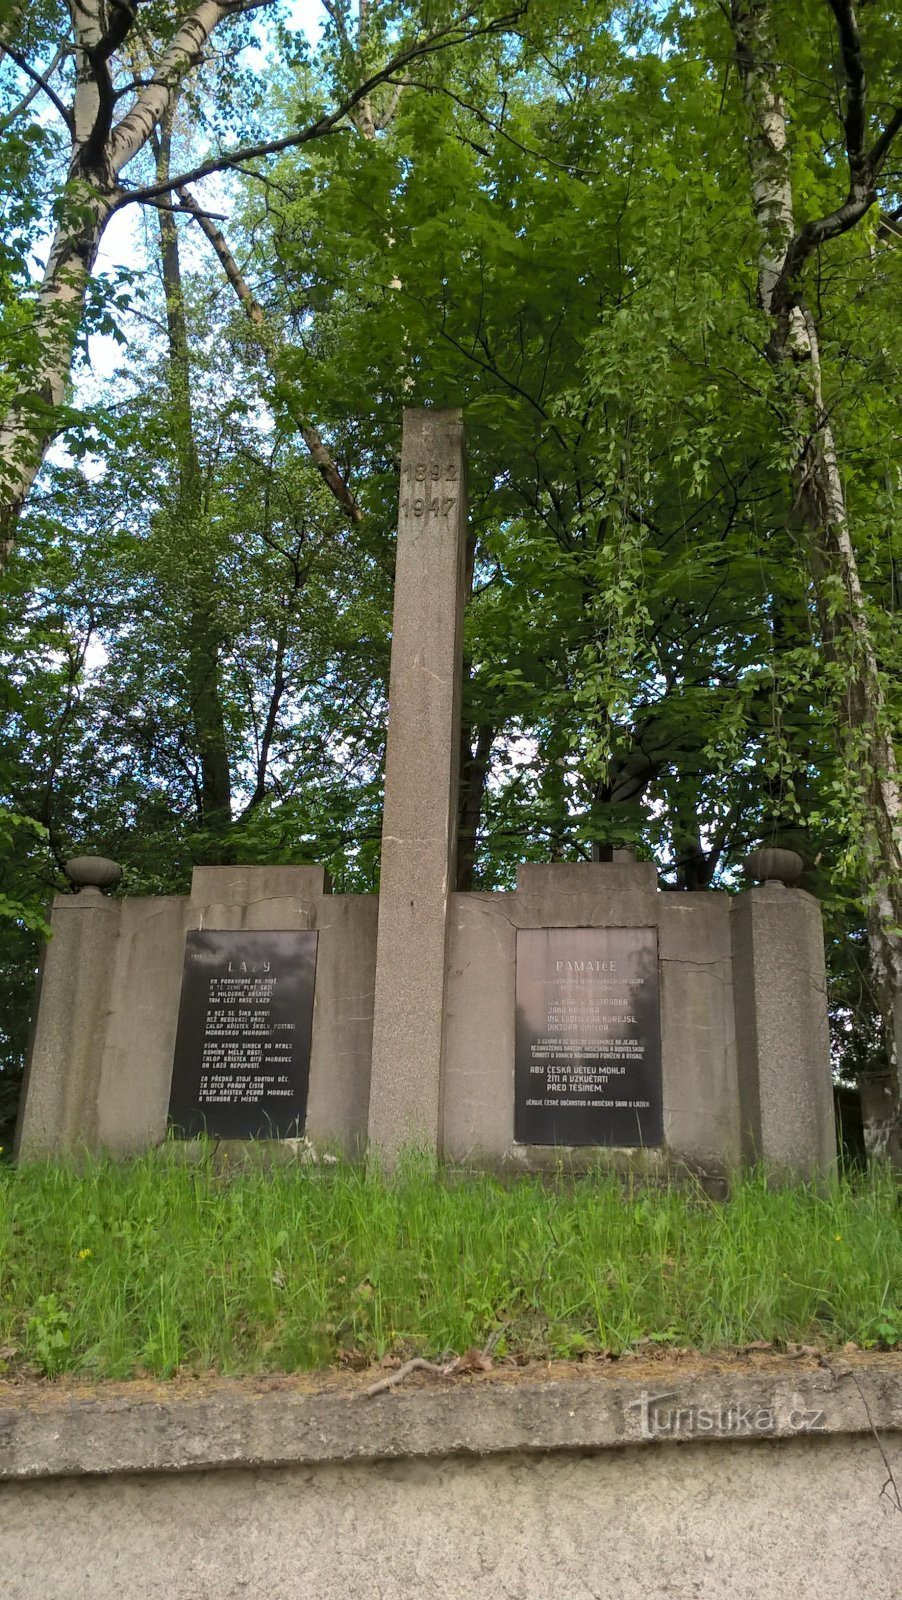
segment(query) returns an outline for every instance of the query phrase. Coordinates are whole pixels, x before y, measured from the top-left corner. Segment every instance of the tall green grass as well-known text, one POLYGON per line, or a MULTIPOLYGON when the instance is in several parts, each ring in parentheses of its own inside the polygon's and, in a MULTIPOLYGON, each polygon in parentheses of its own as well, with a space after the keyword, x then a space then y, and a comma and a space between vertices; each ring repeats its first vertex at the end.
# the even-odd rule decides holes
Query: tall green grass
POLYGON ((761 1173, 738 1182, 726 1204, 686 1188, 633 1192, 604 1175, 506 1180, 444 1172, 414 1155, 390 1179, 362 1166, 250 1168, 224 1174, 208 1158, 191 1167, 166 1150, 121 1165, 106 1161, 0 1170, 0 1356, 8 1371, 72 1372, 116 1378, 214 1369, 227 1373, 316 1368, 354 1354, 375 1360, 390 1351, 431 1355, 489 1345, 500 1355, 559 1357, 625 1349, 643 1340, 709 1350, 756 1341, 881 1344, 902 1343, 902 1218, 891 1178, 843 1179, 821 1188, 770 1188, 761 1173))

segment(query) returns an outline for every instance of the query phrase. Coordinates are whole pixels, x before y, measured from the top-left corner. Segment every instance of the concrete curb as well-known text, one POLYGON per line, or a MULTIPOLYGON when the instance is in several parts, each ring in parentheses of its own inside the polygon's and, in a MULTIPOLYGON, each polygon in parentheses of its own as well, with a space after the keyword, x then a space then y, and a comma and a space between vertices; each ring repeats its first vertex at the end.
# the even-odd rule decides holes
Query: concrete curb
POLYGON ((293 1379, 223 1381, 194 1393, 182 1386, 123 1386, 70 1393, 44 1388, 20 1394, 11 1386, 0 1398, 0 1480, 29 1480, 75 1475, 136 1474, 417 1458, 480 1457, 502 1453, 596 1452, 618 1447, 681 1442, 783 1440, 803 1436, 880 1434, 902 1430, 902 1356, 890 1355, 851 1363, 842 1359, 808 1371, 788 1363, 734 1371, 713 1365, 682 1370, 673 1362, 628 1378, 577 1374, 538 1381, 532 1373, 501 1372, 463 1381, 412 1380, 410 1385, 369 1399, 360 1387, 331 1388, 314 1394, 293 1379))

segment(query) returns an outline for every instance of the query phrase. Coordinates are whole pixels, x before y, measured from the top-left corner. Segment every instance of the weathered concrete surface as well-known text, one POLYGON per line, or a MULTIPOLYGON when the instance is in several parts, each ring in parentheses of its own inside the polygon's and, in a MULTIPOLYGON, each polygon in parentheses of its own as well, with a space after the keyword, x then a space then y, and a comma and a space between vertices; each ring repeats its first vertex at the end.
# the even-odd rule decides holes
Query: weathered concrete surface
POLYGON ((459 714, 466 543, 465 460, 460 412, 409 410, 404 413, 380 881, 378 940, 369 1130, 370 1144, 390 1163, 406 1142, 417 1141, 435 1149, 439 1134, 448 908, 454 882, 459 746, 459 714))
POLYGON ((92 1121, 72 1129, 68 1148, 76 1150, 80 1144, 107 1149, 123 1155, 156 1145, 165 1137, 186 933, 196 922, 191 901, 185 897, 131 897, 121 900, 119 929, 108 979, 105 1014, 99 1020, 92 1041, 100 1072, 92 1121))
MULTIPOLYGON (((316 1145, 336 1147, 349 1156, 359 1155, 366 1138, 372 1037, 378 902, 375 896, 333 895, 327 875, 321 866, 196 868, 192 878, 193 928, 306 929, 318 931, 315 995, 305 1135, 316 1145)), ((171 1068, 171 1050, 166 1074, 167 1090, 171 1068)))
POLYGON ((122 902, 105 898, 98 891, 55 896, 51 915, 53 939, 42 949, 35 1018, 32 1029, 16 1135, 16 1151, 21 1158, 69 1149, 78 1141, 90 1142, 96 1135, 100 1058, 97 1039, 102 1038, 106 1019, 109 980, 119 929, 122 902))
POLYGON ((731 908, 734 995, 741 1127, 744 1159, 761 1161, 806 1178, 831 1169, 836 1160, 836 1135, 827 1006, 825 960, 820 906, 809 894, 771 882, 733 898, 731 908))
POLYGON ((227 1600, 487 1600, 746 1600, 899 1600, 899 1518, 880 1497, 882 1464, 872 1444, 842 1439, 819 1443, 689 1446, 678 1455, 627 1450, 608 1456, 495 1457, 478 1461, 438 1460, 149 1478, 57 1481, 51 1484, 9 1486, 0 1497, 0 1552, 5 1600, 227 1600))
POLYGON ((442 1154, 450 1159, 503 1158, 513 1148, 514 1122, 515 977, 517 915, 516 894, 453 894, 450 915, 441 1142, 442 1154))
POLYGON ((713 1171, 738 1165, 741 1154, 730 932, 730 897, 723 894, 673 894, 660 895, 658 913, 663 1079, 665 1110, 665 1137, 668 1147, 693 1166, 713 1171))
POLYGON ((326 895, 319 900, 315 917, 319 934, 306 1135, 317 1146, 337 1145, 348 1156, 359 1155, 366 1144, 369 1103, 378 906, 377 896, 326 895))
POLYGON ((450 921, 441 1149, 449 1159, 537 1170, 565 1159, 576 1167, 603 1166, 652 1178, 691 1171, 716 1190, 743 1161, 760 1160, 804 1178, 832 1170, 836 1156, 822 924, 819 905, 808 894, 772 883, 739 895, 658 893, 652 863, 521 865, 515 893, 453 895, 450 921), (514 1030, 517 928, 656 927, 659 957, 664 1145, 652 1150, 559 1149, 520 1145, 514 1142, 514 1030))
POLYGON ((892 1357, 848 1367, 849 1377, 779 1366, 734 1373, 700 1368, 681 1378, 663 1366, 660 1381, 491 1379, 367 1398, 360 1391, 305 1395, 283 1380, 270 1394, 227 1385, 199 1400, 113 1397, 2 1406, 3 1458, 27 1476, 0 1486, 0 1563, 5 1600, 112 1600, 128 1593, 159 1600, 238 1600, 379 1596, 381 1600, 467 1600, 489 1594, 503 1600, 660 1600, 703 1596, 710 1600, 850 1600, 896 1600, 902 1548, 902 1518, 885 1489, 889 1468, 902 1480, 900 1362, 892 1357), (649 1394, 664 1394, 675 1411, 770 1408, 776 1417, 776 1437, 687 1435, 679 1450, 640 1439, 649 1394), (802 1415, 824 1419, 825 1432, 804 1432, 792 1419, 802 1415), (69 1476, 28 1478, 33 1468, 69 1476))
POLYGON ((504 1370, 467 1380, 415 1376, 397 1389, 369 1398, 363 1389, 381 1370, 357 1380, 317 1381, 317 1375, 192 1383, 99 1385, 74 1391, 52 1385, 0 1385, 0 1478, 195 1470, 255 1464, 278 1465, 425 1456, 483 1455, 507 1451, 603 1450, 632 1444, 793 1437, 813 1429, 818 1435, 871 1433, 871 1418, 882 1431, 902 1432, 902 1356, 889 1354, 851 1361, 838 1356, 826 1366, 789 1360, 711 1365, 699 1357, 682 1362, 644 1362, 632 1377, 630 1361, 582 1368, 566 1364, 537 1368, 504 1370), (711 1412, 711 1421, 693 1429, 691 1413, 711 1412))
POLYGON ((526 919, 523 926, 635 926, 652 925, 656 922, 657 875, 654 863, 623 860, 609 863, 525 863, 518 868, 516 894, 526 919))
POLYGON ((195 868, 192 875, 191 899, 194 904, 203 908, 201 928, 236 928, 271 929, 271 915, 293 918, 289 926, 303 930, 314 927, 316 907, 322 896, 331 891, 324 868, 320 866, 292 866, 278 865, 260 866, 234 865, 195 868))

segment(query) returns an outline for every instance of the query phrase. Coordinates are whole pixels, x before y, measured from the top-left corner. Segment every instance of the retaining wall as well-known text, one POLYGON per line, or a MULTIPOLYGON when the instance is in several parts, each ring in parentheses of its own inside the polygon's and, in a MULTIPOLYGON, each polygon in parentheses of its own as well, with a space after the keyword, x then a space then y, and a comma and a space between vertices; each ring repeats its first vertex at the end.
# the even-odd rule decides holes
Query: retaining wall
POLYGON ((217 1385, 131 1386, 65 1394, 49 1389, 0 1392, 0 1566, 6 1600, 119 1600, 124 1593, 156 1600, 342 1600, 346 1597, 526 1600, 689 1600, 783 1600, 896 1600, 902 1568, 902 1521, 890 1473, 902 1484, 902 1361, 889 1356, 804 1371, 792 1363, 741 1370, 697 1365, 637 1366, 637 1377, 511 1374, 439 1383, 428 1379, 374 1398, 334 1380, 319 1394, 301 1380, 276 1379, 217 1385))

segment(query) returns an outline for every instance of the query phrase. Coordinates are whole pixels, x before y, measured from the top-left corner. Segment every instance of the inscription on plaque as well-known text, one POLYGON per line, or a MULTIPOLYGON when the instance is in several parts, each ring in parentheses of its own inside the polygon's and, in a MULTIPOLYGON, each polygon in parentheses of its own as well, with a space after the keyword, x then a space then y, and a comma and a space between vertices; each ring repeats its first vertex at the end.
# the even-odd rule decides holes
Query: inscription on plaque
POLYGON ((206 1132, 214 1137, 240 1139, 294 1137, 304 1133, 312 1026, 317 934, 309 931, 194 931, 187 934, 169 1113, 172 1129, 183 1138, 206 1132))
POLYGON ((518 1142, 555 1145, 656 1146, 663 1142, 662 1088, 656 928, 574 929, 519 929, 517 936, 516 980, 515 1137, 518 1142))

